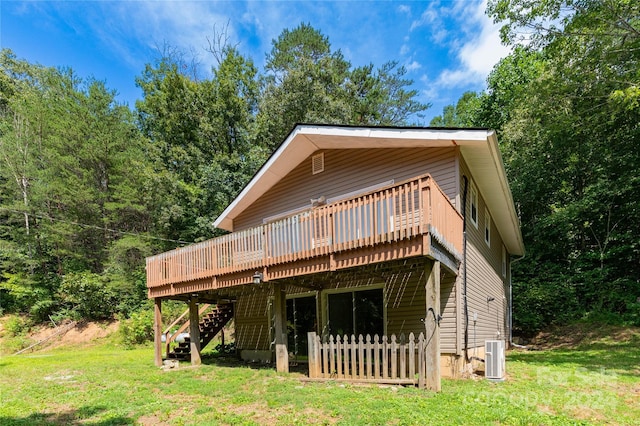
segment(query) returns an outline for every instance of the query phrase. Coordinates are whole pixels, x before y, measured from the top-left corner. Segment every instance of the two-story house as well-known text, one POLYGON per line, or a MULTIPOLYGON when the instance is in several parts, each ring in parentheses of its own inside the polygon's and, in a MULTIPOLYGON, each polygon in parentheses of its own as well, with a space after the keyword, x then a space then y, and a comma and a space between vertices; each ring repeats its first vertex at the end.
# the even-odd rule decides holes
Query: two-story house
MULTIPOLYGON (((470 358, 482 359, 485 339, 507 340, 510 332, 510 260, 525 253, 518 220, 494 131, 483 129, 360 127, 324 125, 298 125, 215 222, 216 227, 229 231, 227 235, 147 258, 148 295, 156 301, 156 362, 162 362, 161 302, 167 299, 185 300, 190 303, 192 324, 199 322, 198 307, 205 303, 233 307, 236 347, 243 360, 275 360, 279 371, 287 371, 287 356, 305 357, 309 348, 308 331, 320 336, 403 335, 426 333, 429 344, 439 355, 436 375, 458 376, 470 358)), ((200 338, 191 339, 191 357, 199 357, 200 338)), ((191 326, 192 337, 205 329, 191 326)))

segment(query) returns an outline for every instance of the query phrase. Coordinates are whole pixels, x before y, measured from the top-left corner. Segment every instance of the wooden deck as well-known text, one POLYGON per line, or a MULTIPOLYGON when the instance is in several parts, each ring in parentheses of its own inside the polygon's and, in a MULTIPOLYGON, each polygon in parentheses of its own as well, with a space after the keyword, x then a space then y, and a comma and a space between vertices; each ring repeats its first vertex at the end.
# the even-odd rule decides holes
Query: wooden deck
POLYGON ((429 256, 438 260, 455 272, 462 252, 462 217, 430 175, 423 175, 410 180, 347 199, 320 206, 256 227, 243 230, 146 258, 148 297, 153 298, 178 298, 182 295, 253 283, 255 272, 260 274, 263 282, 300 275, 344 269, 367 264, 417 256, 429 256))

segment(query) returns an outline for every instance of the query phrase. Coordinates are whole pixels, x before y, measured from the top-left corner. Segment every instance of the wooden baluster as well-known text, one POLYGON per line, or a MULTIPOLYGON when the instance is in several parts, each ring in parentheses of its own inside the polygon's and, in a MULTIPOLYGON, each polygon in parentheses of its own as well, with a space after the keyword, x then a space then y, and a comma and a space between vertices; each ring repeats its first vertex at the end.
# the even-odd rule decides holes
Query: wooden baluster
POLYGON ((415 348, 416 350, 415 343, 415 336, 413 332, 412 331, 409 335, 409 362, 408 360, 409 366, 409 377, 411 380, 415 380, 415 348))
POLYGON ((389 378, 389 372, 388 351, 388 347, 387 336, 383 334, 382 339, 382 374, 384 379, 389 378))
POLYGON ((404 333, 400 335, 399 352, 399 361, 400 379, 406 379, 406 352, 405 337, 404 333))
POLYGON ((359 372, 358 376, 361 380, 365 378, 365 356, 364 352, 365 348, 364 338, 363 338, 362 334, 359 335, 358 346, 358 360, 359 372))
POLYGON ((374 375, 375 379, 379 379, 380 377, 381 362, 380 355, 381 346, 379 341, 379 337, 376 333, 374 336, 374 375))
POLYGON ((351 334, 351 376, 354 380, 357 376, 357 356, 356 358, 357 350, 357 343, 355 335, 351 334))
POLYGON ((344 369, 343 367, 344 378, 346 379, 350 378, 349 359, 349 347, 350 349, 348 336, 345 334, 343 337, 343 353, 344 369))
POLYGON ((425 344, 424 333, 420 332, 418 339, 418 387, 422 389, 425 388, 426 382, 426 355, 425 344))
POLYGON ((342 349, 341 338, 338 334, 336 337, 336 365, 337 369, 336 376, 339 380, 340 379, 344 378, 342 371, 342 349))
POLYGON ((373 348, 370 334, 366 334, 366 378, 370 379, 373 378, 373 371, 372 367, 373 355, 373 348))
POLYGON ((390 359, 391 365, 391 372, 390 376, 393 380, 398 378, 397 365, 397 355, 398 348, 396 340, 396 335, 392 333, 391 340, 391 349, 390 347, 391 353, 391 361, 390 359))
POLYGON ((332 360, 333 360, 333 354, 331 350, 331 356, 329 351, 330 350, 329 345, 329 343, 325 341, 322 345, 323 353, 322 357, 323 365, 322 377, 326 378, 330 378, 333 370, 329 368, 329 357, 330 355, 332 360))

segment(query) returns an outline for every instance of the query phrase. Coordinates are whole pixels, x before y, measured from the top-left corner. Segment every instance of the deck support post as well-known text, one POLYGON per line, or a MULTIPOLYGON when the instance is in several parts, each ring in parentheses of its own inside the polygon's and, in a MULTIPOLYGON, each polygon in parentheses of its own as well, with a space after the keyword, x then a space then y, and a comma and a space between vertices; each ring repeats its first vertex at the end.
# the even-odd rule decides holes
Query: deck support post
POLYGON ((154 303, 154 351, 155 365, 159 367, 162 366, 163 361, 162 356, 162 298, 155 298, 154 303))
POLYGON ((440 288, 441 282, 440 278, 441 268, 440 262, 436 260, 432 262, 427 262, 425 269, 427 278, 426 289, 426 314, 425 321, 427 346, 426 351, 426 385, 427 389, 437 392, 441 391, 440 345, 440 288))
POLYGON ((201 353, 199 319, 198 300, 196 294, 192 294, 189 300, 189 321, 190 349, 191 365, 201 365, 201 353))
POLYGON ((276 369, 277 372, 289 372, 288 352, 287 345, 286 298, 286 292, 280 283, 274 283, 273 287, 274 295, 274 323, 275 345, 276 369))

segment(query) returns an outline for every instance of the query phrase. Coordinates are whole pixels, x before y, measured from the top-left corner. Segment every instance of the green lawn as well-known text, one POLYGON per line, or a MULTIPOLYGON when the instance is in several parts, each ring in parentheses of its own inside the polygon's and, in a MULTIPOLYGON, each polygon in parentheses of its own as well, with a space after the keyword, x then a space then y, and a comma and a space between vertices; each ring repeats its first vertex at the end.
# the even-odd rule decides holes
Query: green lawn
POLYGON ((91 347, 49 351, 17 356, 5 356, 0 359, 0 425, 115 425, 128 424, 173 425, 262 424, 272 425, 293 424, 465 424, 545 425, 550 424, 640 424, 640 336, 634 333, 626 342, 602 341, 573 350, 560 350, 510 353, 507 361, 508 381, 493 384, 485 380, 443 380, 442 393, 436 394, 412 388, 350 385, 300 382, 301 374, 279 375, 267 368, 253 368, 209 358, 200 368, 183 367, 165 372, 153 366, 153 351, 149 348, 123 350, 111 344, 91 347))

